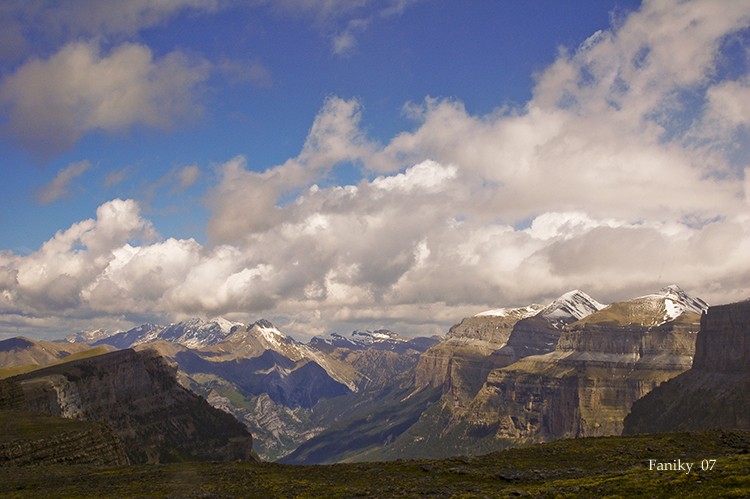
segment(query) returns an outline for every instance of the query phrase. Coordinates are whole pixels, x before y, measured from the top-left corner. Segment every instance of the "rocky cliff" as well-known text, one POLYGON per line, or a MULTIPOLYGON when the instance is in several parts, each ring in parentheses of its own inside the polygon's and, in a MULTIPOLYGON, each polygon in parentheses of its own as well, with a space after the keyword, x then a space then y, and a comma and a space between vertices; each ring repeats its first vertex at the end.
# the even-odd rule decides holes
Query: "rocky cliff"
POLYGON ((90 358, 44 368, 0 382, 0 408, 25 410, 38 414, 103 422, 112 427, 123 441, 126 453, 132 463, 161 462, 190 459, 232 460, 253 458, 251 437, 243 425, 232 416, 212 407, 203 399, 177 384, 174 369, 153 351, 121 350, 90 358))
POLYGON ((518 442, 546 441, 566 437, 587 437, 619 434, 632 404, 661 383, 678 375, 690 367, 694 353, 700 317, 691 307, 702 309, 701 300, 677 297, 677 287, 669 287, 655 294, 615 303, 568 326, 561 334, 555 350, 545 355, 526 357, 507 367, 493 370, 472 404, 468 421, 473 426, 482 427, 496 439, 518 442))
POLYGON ((690 297, 674 285, 651 295, 603 306, 577 291, 567 293, 534 316, 520 319, 514 326, 506 345, 488 357, 487 364, 500 364, 489 371, 475 397, 456 405, 444 396, 425 411, 417 422, 390 445, 381 449, 375 457, 383 459, 445 457, 453 455, 485 453, 507 447, 562 438, 619 434, 622 430, 623 420, 633 402, 662 382, 683 372, 691 366, 700 315, 692 309, 702 310, 702 302, 690 297))
POLYGON ((464 319, 450 329, 444 341, 432 347, 420 356, 411 388, 393 402, 398 409, 376 410, 364 415, 358 420, 345 420, 335 429, 325 431, 302 446, 289 458, 289 462, 329 462, 337 459, 358 460, 383 460, 403 458, 430 458, 462 454, 488 452, 499 448, 494 437, 487 439, 488 431, 481 425, 475 425, 467 416, 473 400, 493 368, 511 363, 518 357, 552 351, 565 325, 590 314, 603 306, 581 291, 574 290, 564 294, 546 306, 534 305, 517 308, 504 308, 487 311, 464 319), (335 454, 322 459, 323 451, 335 454), (514 348, 507 348, 513 342, 514 348))
POLYGON ((103 423, 42 416, 33 413, 11 410, 0 410, 0 466, 48 465, 57 464, 87 464, 101 466, 110 466, 125 465, 129 463, 121 439, 109 426, 103 423))
POLYGON ((506 344, 514 327, 518 322, 539 312, 543 307, 539 305, 531 305, 523 308, 493 310, 471 317, 465 318, 459 323, 451 327, 444 341, 432 347, 421 355, 415 370, 415 385, 417 390, 429 387, 440 387, 456 406, 462 406, 474 396, 481 386, 488 371, 487 360, 491 354, 506 344))
POLYGON ((750 429, 750 300, 738 303, 712 307, 701 317, 701 329, 698 335, 694 361, 691 369, 661 385, 644 397, 633 404, 631 412, 625 420, 624 429, 625 434, 722 428, 727 429, 733 428, 750 429))

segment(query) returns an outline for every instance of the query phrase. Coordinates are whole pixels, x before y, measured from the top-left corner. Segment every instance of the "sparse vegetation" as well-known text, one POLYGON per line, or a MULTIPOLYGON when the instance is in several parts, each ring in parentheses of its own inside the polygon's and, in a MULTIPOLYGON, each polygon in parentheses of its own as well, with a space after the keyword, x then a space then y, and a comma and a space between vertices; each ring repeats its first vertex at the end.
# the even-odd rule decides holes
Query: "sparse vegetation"
POLYGON ((747 497, 750 492, 750 431, 710 431, 698 433, 661 434, 567 440, 504 451, 478 457, 452 459, 307 466, 294 466, 269 463, 201 463, 197 462, 105 468, 74 466, 0 468, 0 489, 5 497, 81 497, 92 496, 123 497, 132 496, 169 497, 497 497, 513 496, 544 497, 747 497), (649 458, 666 462, 678 459, 696 463, 691 472, 649 470, 649 458), (714 470, 700 470, 700 462, 705 459, 716 459, 714 470))

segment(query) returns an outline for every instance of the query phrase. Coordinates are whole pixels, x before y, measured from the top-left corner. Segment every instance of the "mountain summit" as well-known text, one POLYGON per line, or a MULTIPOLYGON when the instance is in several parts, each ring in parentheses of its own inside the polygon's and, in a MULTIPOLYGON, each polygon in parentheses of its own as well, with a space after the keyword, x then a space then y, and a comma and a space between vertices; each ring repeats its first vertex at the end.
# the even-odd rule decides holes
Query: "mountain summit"
POLYGON ((676 285, 671 285, 663 288, 657 292, 641 296, 628 300, 613 303, 594 313, 578 321, 575 325, 582 325, 588 323, 607 323, 620 326, 633 325, 651 327, 659 326, 668 322, 672 322, 684 315, 701 314, 708 308, 708 304, 700 298, 693 297, 676 285))
POLYGON ((577 289, 568 292, 562 295, 539 312, 539 315, 552 320, 562 320, 568 322, 572 319, 579 320, 601 309, 605 306, 594 299, 587 294, 577 289))
MULTIPOLYGON (((163 326, 151 324, 143 324, 127 331, 117 333, 104 337, 99 336, 93 345, 108 344, 123 349, 146 343, 162 340, 180 344, 190 348, 199 348, 217 344, 225 340, 234 329, 243 325, 219 317, 208 321, 198 318, 193 318, 163 326)), ((87 338, 81 338, 84 342, 87 338)), ((70 341, 75 339, 69 337, 70 341)))

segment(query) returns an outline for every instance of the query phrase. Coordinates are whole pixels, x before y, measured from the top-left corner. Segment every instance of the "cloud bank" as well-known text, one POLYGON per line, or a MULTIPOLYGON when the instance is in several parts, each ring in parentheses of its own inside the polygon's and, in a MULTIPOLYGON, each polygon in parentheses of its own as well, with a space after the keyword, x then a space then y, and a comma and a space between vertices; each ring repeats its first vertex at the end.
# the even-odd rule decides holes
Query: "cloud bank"
POLYGON ((0 84, 0 105, 7 113, 7 126, 11 134, 27 149, 48 156, 67 149, 80 139, 83 134, 96 130, 119 131, 137 124, 161 128, 168 128, 199 111, 194 97, 199 85, 207 79, 209 67, 204 61, 194 60, 179 52, 173 52, 156 60, 149 48, 140 44, 124 43, 104 55, 96 42, 75 42, 64 46, 61 50, 46 60, 34 59, 21 66, 0 84))
MULTIPOLYGON (((731 57, 749 57, 726 52, 727 40, 750 27, 750 9, 746 2, 726 2, 719 11, 713 2, 653 1, 608 31, 597 32, 575 50, 561 50, 554 64, 538 74, 532 99, 521 109, 501 109, 484 116, 471 115, 458 100, 430 99, 406 106, 415 126, 383 144, 369 139, 361 123, 366 117, 360 101, 331 96, 313 121, 308 137, 297 156, 263 172, 251 171, 241 155, 216 167, 217 179, 205 197, 211 214, 207 227, 208 241, 160 239, 133 200, 114 200, 100 206, 96 217, 59 232, 32 255, 0 254, 0 321, 23 330, 67 327, 99 321, 125 325, 149 319, 223 315, 243 321, 266 316, 299 337, 348 328, 386 326, 408 334, 439 333, 465 315, 500 306, 544 302, 574 287, 585 290, 602 302, 629 297, 675 282, 715 304, 750 297, 750 186, 747 160, 735 152, 746 143, 748 76, 725 71, 731 57), (352 185, 336 185, 332 173, 339 164, 360 169, 364 179, 352 185)), ((115 114, 88 109, 82 122, 116 126, 115 114)), ((200 170, 191 166, 178 172, 183 185, 190 185, 200 170)))

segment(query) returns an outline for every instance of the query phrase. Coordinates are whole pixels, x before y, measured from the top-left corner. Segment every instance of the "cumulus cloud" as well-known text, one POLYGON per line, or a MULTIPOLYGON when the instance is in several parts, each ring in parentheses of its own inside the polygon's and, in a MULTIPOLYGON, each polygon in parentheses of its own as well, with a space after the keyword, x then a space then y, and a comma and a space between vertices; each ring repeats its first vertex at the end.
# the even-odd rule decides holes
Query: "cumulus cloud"
POLYGON ((215 214, 208 223, 207 232, 212 239, 219 242, 239 242, 254 234, 268 230, 281 221, 281 213, 278 206, 280 198, 286 197, 329 173, 334 166, 344 162, 361 164, 365 167, 381 167, 388 161, 378 152, 379 146, 367 138, 360 128, 361 107, 358 101, 332 97, 327 99, 322 108, 314 120, 302 149, 298 155, 282 164, 262 172, 248 171, 244 157, 237 157, 218 168, 221 181, 218 187, 208 195, 208 205, 215 214))
MULTIPOLYGON (((357 327, 389 327, 409 333, 440 333, 463 316, 489 308, 546 301, 577 287, 605 302, 646 293, 675 282, 715 304, 750 296, 750 225, 746 160, 739 160, 724 146, 747 121, 733 110, 742 107, 746 75, 729 80, 716 71, 725 38, 750 25, 750 10, 744 2, 730 2, 719 12, 708 2, 649 2, 611 30, 597 33, 575 50, 562 51, 555 62, 538 76, 532 99, 521 109, 501 109, 484 117, 470 114, 459 101, 427 99, 422 105, 409 105, 417 124, 384 144, 370 140, 362 129, 363 109, 359 101, 332 97, 323 104, 298 155, 263 172, 251 171, 241 155, 217 166, 218 180, 205 198, 210 214, 205 245, 191 239, 150 240, 152 229, 131 200, 103 204, 94 220, 83 221, 54 236, 37 252, 28 256, 0 253, 1 305, 5 316, 40 320, 53 316, 119 317, 221 315, 249 321, 264 315, 298 336, 357 327), (330 172, 341 162, 361 168, 363 179, 352 185, 331 185, 330 172), (702 134, 711 119, 726 125, 702 134)), ((183 170, 189 182, 194 170, 183 170)))
POLYGON ((132 201, 115 200, 104 204, 97 209, 97 219, 89 219, 75 224, 66 230, 59 232, 36 252, 22 257, 11 254, 0 254, 0 274, 6 276, 3 280, 4 311, 22 311, 32 316, 52 312, 85 312, 88 306, 81 301, 86 286, 95 280, 107 267, 115 250, 132 240, 149 241, 156 237, 150 222, 141 218, 137 204, 132 201))
POLYGON ((86 161, 73 163, 60 171, 52 181, 39 189, 35 194, 37 201, 43 204, 49 204, 69 194, 69 187, 72 181, 81 175, 91 167, 90 162, 86 161))
POLYGON ((200 110, 196 107, 195 96, 199 86, 208 77, 208 65, 202 61, 194 60, 179 52, 173 52, 159 59, 154 58, 149 48, 140 44, 125 43, 105 54, 96 43, 75 42, 67 45, 47 60, 33 59, 21 66, 0 84, 0 105, 7 111, 9 131, 29 149, 44 154, 52 154, 68 148, 85 133, 94 130, 117 131, 138 124, 161 128, 170 127, 200 110))

